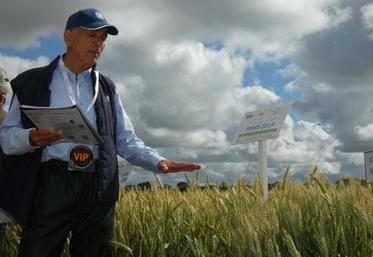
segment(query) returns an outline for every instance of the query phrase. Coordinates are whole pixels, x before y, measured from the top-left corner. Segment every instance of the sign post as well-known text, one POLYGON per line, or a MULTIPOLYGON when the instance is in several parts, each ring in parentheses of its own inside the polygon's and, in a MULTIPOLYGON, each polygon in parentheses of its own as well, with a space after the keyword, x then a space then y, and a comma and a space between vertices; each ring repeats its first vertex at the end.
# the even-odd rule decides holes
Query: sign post
POLYGON ((258 141, 258 163, 259 171, 261 171, 262 175, 263 191, 263 195, 264 199, 268 199, 268 185, 267 166, 267 152, 266 141, 264 140, 262 141, 258 141))
POLYGON ((366 181, 370 183, 371 182, 373 181, 373 151, 368 151, 370 152, 364 152, 365 171, 365 177, 366 181))
POLYGON ((265 109, 257 111, 249 112, 245 113, 235 137, 233 144, 241 144, 253 142, 258 142, 258 168, 262 175, 263 185, 263 195, 264 199, 268 199, 268 187, 267 164, 267 150, 266 139, 278 138, 280 130, 283 124, 290 107, 289 104, 281 106, 265 109))

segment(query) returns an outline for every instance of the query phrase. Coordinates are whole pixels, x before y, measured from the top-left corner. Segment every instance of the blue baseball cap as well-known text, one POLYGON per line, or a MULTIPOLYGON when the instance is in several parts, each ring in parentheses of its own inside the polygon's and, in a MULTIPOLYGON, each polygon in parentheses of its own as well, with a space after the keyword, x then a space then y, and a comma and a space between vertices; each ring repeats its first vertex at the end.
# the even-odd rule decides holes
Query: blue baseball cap
POLYGON ((108 23, 104 17, 98 10, 91 8, 87 9, 83 9, 78 11, 79 12, 74 13, 68 18, 65 29, 71 29, 79 27, 89 30, 95 30, 103 28, 107 28, 107 33, 111 35, 117 35, 118 33, 118 29, 114 26, 108 23))

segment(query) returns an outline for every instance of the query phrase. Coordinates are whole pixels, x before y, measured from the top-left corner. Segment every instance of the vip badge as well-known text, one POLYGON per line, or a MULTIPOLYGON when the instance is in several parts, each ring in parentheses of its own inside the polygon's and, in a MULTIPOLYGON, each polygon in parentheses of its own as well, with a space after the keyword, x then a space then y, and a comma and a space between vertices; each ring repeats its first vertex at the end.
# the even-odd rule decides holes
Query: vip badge
POLYGON ((70 150, 70 156, 69 154, 70 159, 69 164, 69 170, 90 170, 94 169, 93 164, 94 160, 92 151, 86 146, 82 145, 77 145, 70 150))

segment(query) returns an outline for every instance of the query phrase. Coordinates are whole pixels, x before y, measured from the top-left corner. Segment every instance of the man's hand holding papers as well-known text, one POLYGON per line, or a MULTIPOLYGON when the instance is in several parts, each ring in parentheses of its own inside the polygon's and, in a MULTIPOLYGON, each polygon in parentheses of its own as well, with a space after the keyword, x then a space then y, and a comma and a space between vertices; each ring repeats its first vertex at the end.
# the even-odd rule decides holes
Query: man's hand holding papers
POLYGON ((35 128, 31 128, 29 136, 30 144, 34 146, 44 147, 55 142, 56 141, 61 139, 64 138, 64 134, 63 130, 59 129, 51 128, 43 128, 37 129, 35 128))

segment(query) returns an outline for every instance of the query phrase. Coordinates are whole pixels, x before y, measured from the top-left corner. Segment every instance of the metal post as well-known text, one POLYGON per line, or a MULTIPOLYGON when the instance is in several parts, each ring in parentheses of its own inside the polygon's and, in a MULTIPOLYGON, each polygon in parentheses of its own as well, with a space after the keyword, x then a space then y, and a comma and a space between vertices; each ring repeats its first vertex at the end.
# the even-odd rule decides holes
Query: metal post
POLYGON ((266 201, 268 198, 268 186, 267 167, 267 156, 266 141, 264 140, 262 141, 258 141, 258 163, 259 171, 260 171, 262 175, 263 185, 263 196, 266 201))

